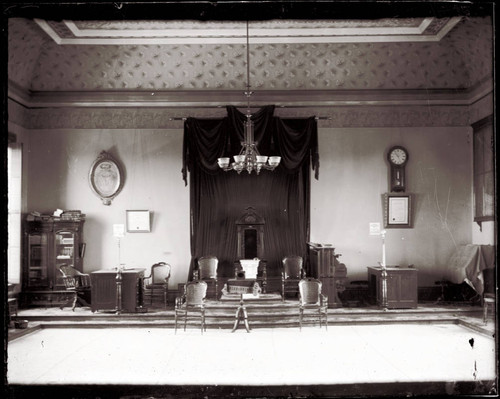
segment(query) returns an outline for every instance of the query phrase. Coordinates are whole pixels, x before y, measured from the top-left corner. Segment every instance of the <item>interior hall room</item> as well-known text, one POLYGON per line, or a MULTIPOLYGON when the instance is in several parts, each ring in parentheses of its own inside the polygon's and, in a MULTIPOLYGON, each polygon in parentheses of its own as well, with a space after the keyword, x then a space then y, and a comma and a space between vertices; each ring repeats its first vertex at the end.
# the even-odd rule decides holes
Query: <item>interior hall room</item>
POLYGON ((3 286, 4 290, 4 389, 5 397, 154 398, 471 396, 498 396, 495 62, 495 3, 487 1, 371 1, 349 2, 325 1, 195 1, 191 2, 2 3, 4 102, 3 286))

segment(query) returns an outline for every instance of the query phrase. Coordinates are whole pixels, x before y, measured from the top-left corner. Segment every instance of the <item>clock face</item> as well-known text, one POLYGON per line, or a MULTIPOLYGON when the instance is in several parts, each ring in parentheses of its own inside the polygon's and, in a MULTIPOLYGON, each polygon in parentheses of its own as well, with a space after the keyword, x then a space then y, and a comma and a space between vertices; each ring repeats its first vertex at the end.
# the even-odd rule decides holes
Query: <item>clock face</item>
POLYGON ((408 156, 407 157, 407 153, 404 149, 400 148, 395 148, 390 152, 389 157, 390 162, 396 165, 400 165, 404 164, 407 160, 408 156))

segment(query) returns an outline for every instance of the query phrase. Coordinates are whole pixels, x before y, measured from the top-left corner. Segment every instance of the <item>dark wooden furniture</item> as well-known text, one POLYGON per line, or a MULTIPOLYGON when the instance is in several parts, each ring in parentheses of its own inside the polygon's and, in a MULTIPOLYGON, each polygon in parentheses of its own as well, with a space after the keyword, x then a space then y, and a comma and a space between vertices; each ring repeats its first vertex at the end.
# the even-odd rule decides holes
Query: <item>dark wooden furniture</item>
POLYGON ((493 311, 492 314, 495 315, 496 295, 496 268, 490 268, 482 271, 483 275, 484 285, 484 289, 482 297, 483 315, 483 320, 484 324, 487 324, 488 316, 488 310, 490 307, 493 311))
POLYGON ((282 261, 283 267, 281 275, 281 283, 282 287, 281 289, 283 302, 288 293, 294 296, 298 296, 299 290, 298 285, 300 280, 305 277, 305 271, 303 267, 303 257, 296 255, 291 255, 283 258, 282 261))
POLYGON ((260 260, 258 270, 257 279, 264 293, 267 292, 267 261, 265 260, 264 241, 264 231, 265 219, 255 211, 254 207, 247 207, 242 215, 236 220, 237 234, 237 259, 234 263, 235 273, 235 278, 245 278, 245 276, 239 260, 252 259, 258 258, 260 260))
POLYGON ((375 267, 368 267, 368 272, 369 294, 371 302, 390 309, 405 308, 416 308, 418 301, 418 284, 417 269, 413 268, 393 267, 386 267, 385 272, 387 273, 386 282, 386 304, 384 304, 383 288, 383 268, 379 266, 375 267))
POLYGON ((92 313, 99 310, 111 311, 138 312, 143 310, 143 282, 145 269, 139 268, 137 269, 125 269, 119 274, 117 270, 101 270, 90 273, 92 287, 91 292, 92 301, 91 306, 92 313), (117 282, 121 283, 121 290, 117 290, 117 282), (119 291, 121 291, 121 301, 117 301, 119 291), (119 275, 122 279, 116 279, 119 275))
POLYGON ((335 254, 335 249, 332 245, 313 243, 308 243, 309 251, 309 276, 320 280, 323 284, 322 288, 329 301, 329 308, 342 307, 342 302, 337 294, 344 291, 347 278, 347 270, 346 265, 337 261, 341 254, 335 254))
POLYGON ((9 328, 13 326, 13 316, 17 316, 18 314, 18 300, 14 291, 16 285, 9 283, 8 284, 7 307, 7 320, 9 328))
POLYGON ((153 305, 153 302, 158 293, 161 295, 162 301, 165 308, 167 307, 168 301, 167 294, 168 296, 168 283, 170 278, 171 272, 171 266, 164 262, 159 262, 152 265, 150 275, 144 278, 144 297, 150 297, 150 305, 153 305))
POLYGON ((61 217, 41 217, 29 215, 26 220, 24 226, 23 249, 22 289, 21 296, 23 305, 29 306, 34 305, 50 306, 59 305, 68 300, 68 294, 65 290, 65 284, 59 268, 63 266, 70 266, 82 273, 83 267, 83 252, 84 245, 82 240, 84 216, 78 214, 73 216, 61 217))
POLYGON ((247 207, 242 216, 236 221, 238 242, 237 253, 238 259, 252 259, 257 258, 261 259, 265 258, 264 253, 264 228, 265 222, 264 218, 257 214, 253 207, 247 207))
POLYGON ((175 334, 177 330, 178 317, 180 316, 184 318, 184 332, 186 329, 187 321, 189 312, 194 313, 199 315, 200 319, 201 333, 205 330, 206 332, 205 317, 205 299, 207 291, 207 284, 205 281, 198 280, 187 283, 184 287, 184 294, 176 298, 175 303, 175 334))
POLYGON ((300 329, 301 331, 304 314, 306 312, 310 313, 314 316, 318 316, 321 329, 323 317, 324 319, 326 330, 328 325, 328 297, 322 294, 322 283, 320 280, 312 278, 305 278, 299 282, 299 321, 300 329))
MULTIPOLYGON (((84 306, 90 306, 91 282, 90 275, 82 273, 70 266, 61 266, 59 269, 63 276, 63 281, 65 285, 67 291, 72 292, 75 294, 71 302, 72 304, 72 309, 74 312, 77 302, 84 306)), ((61 305, 62 310, 65 305, 61 305)))

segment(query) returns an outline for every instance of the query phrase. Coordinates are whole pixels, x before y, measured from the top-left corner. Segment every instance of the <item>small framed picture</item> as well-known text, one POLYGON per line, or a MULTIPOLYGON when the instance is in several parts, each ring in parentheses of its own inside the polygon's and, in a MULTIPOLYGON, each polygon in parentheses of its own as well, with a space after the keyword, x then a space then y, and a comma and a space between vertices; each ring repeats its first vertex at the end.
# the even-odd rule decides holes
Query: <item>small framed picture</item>
POLYGON ((385 228, 412 228, 412 194, 384 194, 384 222, 385 228))
POLYGON ((131 233, 138 232, 151 232, 150 219, 150 210, 126 210, 126 218, 127 232, 131 233))

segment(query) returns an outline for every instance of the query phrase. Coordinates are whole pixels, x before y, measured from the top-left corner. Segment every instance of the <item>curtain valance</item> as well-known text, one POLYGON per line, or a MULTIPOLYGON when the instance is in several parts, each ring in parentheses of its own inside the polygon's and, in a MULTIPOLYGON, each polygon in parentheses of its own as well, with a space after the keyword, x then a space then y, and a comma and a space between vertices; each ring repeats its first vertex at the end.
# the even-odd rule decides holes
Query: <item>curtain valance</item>
MULTIPOLYGON (((306 160, 311 162, 311 166, 315 173, 315 179, 319 178, 319 162, 317 124, 316 117, 311 117, 298 119, 274 117, 274 105, 269 105, 252 114, 251 118, 254 123, 254 139, 258 143, 257 148, 262 155, 274 155, 281 156, 281 163, 279 167, 288 173, 296 173, 306 160)), ((247 117, 234 106, 226 106, 228 115, 220 119, 205 119, 187 118, 184 124, 183 163, 182 176, 187 186, 187 172, 192 170, 193 163, 197 163, 198 167, 207 174, 214 174, 222 172, 216 160, 221 157, 231 157, 238 154, 241 148, 241 143, 244 139, 244 122, 247 117)))

